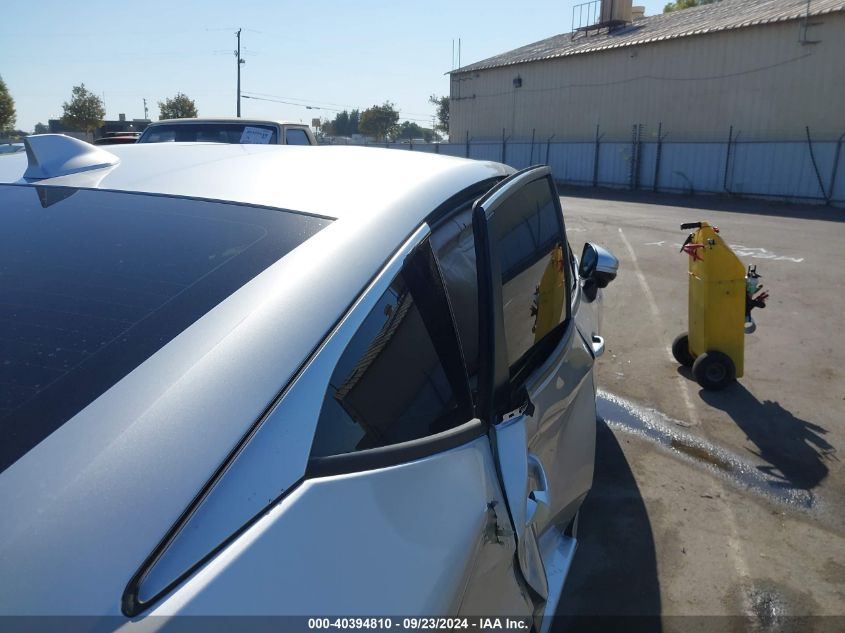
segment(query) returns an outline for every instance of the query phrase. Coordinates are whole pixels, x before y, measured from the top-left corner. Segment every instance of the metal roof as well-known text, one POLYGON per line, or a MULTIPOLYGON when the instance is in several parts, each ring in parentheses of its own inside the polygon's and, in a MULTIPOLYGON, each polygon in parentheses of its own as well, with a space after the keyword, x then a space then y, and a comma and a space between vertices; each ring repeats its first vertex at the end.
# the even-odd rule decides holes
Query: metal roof
POLYGON ((454 74, 589 53, 685 37, 800 19, 807 16, 816 16, 845 11, 845 2, 840 0, 794 0, 724 0, 712 4, 646 17, 612 31, 589 35, 566 33, 554 36, 454 70, 449 74, 454 74))

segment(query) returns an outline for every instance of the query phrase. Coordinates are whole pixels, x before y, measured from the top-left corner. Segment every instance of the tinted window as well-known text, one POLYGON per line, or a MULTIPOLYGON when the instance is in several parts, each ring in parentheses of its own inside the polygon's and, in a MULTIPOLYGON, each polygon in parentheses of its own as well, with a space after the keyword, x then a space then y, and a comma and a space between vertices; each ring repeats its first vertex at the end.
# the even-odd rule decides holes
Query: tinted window
POLYGON ((246 282, 328 224, 327 220, 285 211, 203 201, 66 188, 0 185, 0 398, 0 471, 9 465, 246 282))
MULTIPOLYGON (((493 237, 500 260, 502 291, 502 304, 508 361, 512 377, 527 364, 533 348, 566 319, 568 306, 567 297, 567 256, 561 216, 549 180, 544 178, 530 183, 514 192, 495 212, 493 224, 493 237)), ((543 360, 534 357, 531 362, 543 360)))
POLYGON ((301 129, 286 129, 285 134, 286 144, 291 145, 310 145, 308 137, 305 131, 301 129))
POLYGON ((165 127, 156 126, 148 128, 139 140, 139 142, 148 143, 175 142, 175 131, 174 127, 165 127))
POLYGON ((422 266, 423 275, 407 266, 394 280, 370 312, 342 355, 333 372, 323 404, 312 449, 312 457, 323 457, 374 448, 425 437, 465 423, 472 418, 465 373, 455 371, 456 364, 443 356, 460 358, 445 295, 432 257, 422 266))
POLYGON ((277 143, 277 133, 274 127, 270 126, 236 123, 183 123, 179 124, 165 124, 150 126, 145 132, 139 142, 145 143, 162 142, 208 142, 229 143, 256 142, 273 144, 277 143), (248 132, 257 130, 264 134, 251 134, 248 132))

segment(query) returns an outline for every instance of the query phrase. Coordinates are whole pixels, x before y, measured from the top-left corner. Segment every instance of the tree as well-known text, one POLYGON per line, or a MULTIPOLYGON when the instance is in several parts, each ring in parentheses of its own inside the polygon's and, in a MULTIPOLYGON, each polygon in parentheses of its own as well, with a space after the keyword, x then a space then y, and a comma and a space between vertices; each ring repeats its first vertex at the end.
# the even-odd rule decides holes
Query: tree
POLYGON ((333 122, 325 118, 321 120, 319 128, 322 134, 326 136, 332 136, 336 135, 334 124, 333 122))
POLYGON ((666 13, 689 8, 713 3, 720 0, 675 0, 674 2, 670 2, 665 5, 663 12, 666 13))
POLYGON ((61 119, 63 125, 72 130, 90 132, 101 125, 105 115, 105 109, 101 98, 84 87, 84 83, 72 88, 71 101, 63 103, 63 115, 61 119))
POLYGON ((436 106, 436 114, 438 122, 435 126, 435 130, 442 132, 448 136, 449 130, 449 114, 450 98, 447 96, 438 97, 435 95, 430 95, 429 102, 436 106))
POLYGON ((395 133, 394 139, 421 139, 428 143, 438 138, 436 134, 432 129, 423 127, 416 123, 406 120, 400 125, 395 133))
POLYGON ((359 133, 360 111, 356 108, 351 111, 349 115, 349 136, 351 136, 359 133))
POLYGON ((416 123, 405 120, 399 127, 396 138, 401 139, 414 139, 425 138, 425 129, 416 123))
POLYGON ((359 131, 367 135, 375 136, 377 140, 382 140, 392 135, 396 129, 399 118, 399 113, 391 102, 387 101, 380 106, 375 105, 363 111, 360 116, 359 125, 359 131))
POLYGON ((16 113, 13 99, 9 93, 7 86, 0 75, 0 131, 5 130, 9 130, 14 127, 16 120, 16 113))
POLYGON ((49 126, 44 124, 40 122, 35 125, 34 130, 34 134, 42 134, 49 133, 49 126))
POLYGON ((360 117, 360 113, 358 109, 354 109, 350 112, 345 110, 336 114, 332 121, 326 121, 322 127, 324 134, 335 136, 351 136, 359 133, 358 126, 360 117))
POLYGON ((338 136, 349 136, 349 113, 345 110, 337 114, 333 122, 333 126, 335 130, 335 134, 338 136))
POLYGON ((160 109, 160 115, 159 120, 179 118, 196 118, 198 114, 195 102, 183 93, 179 92, 174 97, 157 102, 160 109))

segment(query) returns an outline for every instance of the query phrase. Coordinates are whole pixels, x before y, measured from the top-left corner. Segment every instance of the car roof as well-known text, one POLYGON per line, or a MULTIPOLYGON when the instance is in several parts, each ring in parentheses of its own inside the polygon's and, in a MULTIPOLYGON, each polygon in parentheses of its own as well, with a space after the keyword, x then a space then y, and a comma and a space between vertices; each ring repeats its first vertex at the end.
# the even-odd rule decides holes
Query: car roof
MULTIPOLYGON (((38 185, 66 186, 205 198, 295 210, 337 219, 360 220, 392 210, 397 201, 418 190, 451 192, 446 197, 479 181, 508 175, 513 170, 499 163, 463 159, 426 153, 354 146, 291 146, 243 144, 159 143, 110 146, 107 151, 120 159, 117 165, 37 181, 38 185)), ((24 154, 6 156, 0 165, 0 182, 25 182, 22 178, 27 162, 24 154)), ((414 221, 423 221, 423 212, 414 221)))
MULTIPOLYGON (((289 209, 338 218, 217 305, 0 474, 0 498, 10 499, 15 518, 0 524, 0 582, 15 589, 6 602, 25 612, 120 613, 115 594, 126 582, 239 441, 268 410, 283 389, 401 245, 435 208, 469 186, 513 172, 504 165, 408 151, 355 147, 164 143, 93 148, 97 160, 112 155, 118 164, 30 182, 22 178, 28 164, 26 154, 0 157, 0 180, 16 187, 71 187, 211 199, 289 209), (77 573, 97 559, 97 574, 77 573), (10 574, 23 575, 29 583, 12 583, 10 574), (80 520, 79 507, 98 521, 80 520)), ((310 427, 285 418, 279 432, 306 433, 310 427)))

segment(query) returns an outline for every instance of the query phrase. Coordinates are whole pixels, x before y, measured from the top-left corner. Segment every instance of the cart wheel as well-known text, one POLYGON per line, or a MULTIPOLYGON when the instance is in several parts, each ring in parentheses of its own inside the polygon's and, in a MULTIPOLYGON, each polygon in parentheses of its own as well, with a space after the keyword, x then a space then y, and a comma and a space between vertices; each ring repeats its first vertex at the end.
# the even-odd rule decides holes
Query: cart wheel
POLYGON ((677 336, 672 343, 672 353, 677 362, 682 365, 687 367, 691 367, 695 361, 695 357, 689 352, 689 342, 688 335, 686 332, 677 336))
POLYGON ((718 390, 725 387, 736 379, 736 372, 734 363, 728 355, 717 351, 704 352, 693 363, 692 372, 694 377, 701 387, 707 390, 718 390))

